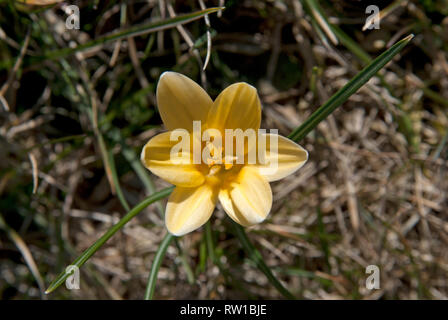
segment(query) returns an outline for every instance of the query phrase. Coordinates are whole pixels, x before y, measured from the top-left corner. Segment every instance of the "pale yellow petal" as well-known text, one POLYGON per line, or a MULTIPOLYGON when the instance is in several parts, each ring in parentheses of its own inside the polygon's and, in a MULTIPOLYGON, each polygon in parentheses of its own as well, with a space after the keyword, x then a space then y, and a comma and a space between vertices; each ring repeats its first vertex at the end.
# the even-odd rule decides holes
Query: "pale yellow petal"
POLYGON ((246 83, 236 83, 224 89, 214 102, 207 119, 207 127, 217 129, 224 132, 224 129, 240 129, 244 131, 249 128, 255 130, 259 129, 261 120, 261 106, 257 91, 254 87, 246 83))
POLYGON ((232 182, 228 188, 223 188, 219 194, 219 199, 221 204, 228 215, 236 222, 244 226, 250 226, 262 222, 266 218, 270 211, 272 206, 272 192, 269 184, 266 179, 257 173, 257 171, 252 168, 245 166, 239 173, 236 181, 232 182))
POLYGON ((233 203, 228 189, 221 189, 219 193, 219 200, 225 212, 236 222, 243 226, 248 226, 252 225, 238 209, 233 203))
POLYGON ((165 220, 168 231, 174 235, 179 236, 186 234, 200 227, 208 221, 215 207, 217 196, 217 192, 208 184, 204 184, 195 188, 188 188, 176 187, 169 198, 166 210, 165 220))
POLYGON ((193 163, 192 148, 178 151, 178 157, 173 159, 171 156, 171 152, 174 146, 180 142, 178 141, 171 141, 171 131, 162 133, 150 139, 143 149, 141 156, 141 160, 145 167, 149 169, 153 173, 168 182, 180 187, 193 187, 201 185, 205 179, 204 175, 198 170, 198 166, 193 163))
POLYGON ((193 127, 193 120, 199 120, 203 123, 206 121, 208 113, 212 106, 213 102, 207 93, 195 82, 189 78, 179 73, 173 72, 165 72, 160 77, 157 89, 157 102, 160 115, 167 129, 172 130, 182 128, 191 132, 193 127))
MULTIPOLYGON (((304 148, 287 138, 279 135, 269 134, 264 134, 266 143, 265 161, 263 164, 259 163, 251 166, 257 168, 258 172, 265 177, 270 182, 279 180, 293 173, 304 165, 308 158, 308 153, 304 148), (273 145, 273 141, 277 141, 277 151, 273 145)), ((258 144, 258 148, 264 148, 258 144)), ((259 157, 258 162, 261 160, 259 157)))

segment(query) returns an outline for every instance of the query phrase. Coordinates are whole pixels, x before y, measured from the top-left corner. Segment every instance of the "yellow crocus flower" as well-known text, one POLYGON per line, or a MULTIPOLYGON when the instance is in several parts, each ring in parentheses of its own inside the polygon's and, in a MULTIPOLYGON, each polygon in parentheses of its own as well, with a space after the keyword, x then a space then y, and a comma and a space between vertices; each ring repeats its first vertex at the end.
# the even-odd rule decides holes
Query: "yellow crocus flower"
MULTIPOLYGON (((193 135, 193 121, 201 121, 203 129, 212 128, 224 133, 225 129, 259 130, 261 121, 261 105, 256 89, 246 83, 236 83, 227 87, 214 102, 199 85, 184 75, 173 72, 166 72, 161 75, 157 88, 157 102, 161 117, 168 131, 151 138, 142 150, 141 159, 146 168, 156 175, 176 186, 169 198, 166 210, 165 220, 168 231, 177 236, 186 234, 200 227, 207 222, 213 212, 218 200, 227 214, 240 225, 249 226, 262 222, 270 212, 272 205, 272 193, 269 182, 281 179, 299 169, 308 159, 308 152, 297 144, 282 136, 264 133, 266 140, 264 155, 267 162, 235 164, 225 156, 223 162, 217 163, 209 158, 205 163, 198 164, 193 161, 193 153, 183 150, 181 163, 173 162, 170 151, 179 141, 172 141, 171 134, 176 129, 184 129, 193 135), (273 171, 265 170, 268 162, 273 159, 277 162, 277 169, 273 171), (271 148, 269 141, 277 141, 277 148, 271 148)), ((225 147, 209 153, 223 152, 225 147)), ((208 146, 201 142, 200 149, 208 146)), ((256 142, 255 147, 260 149, 260 144, 256 142)), ((246 146, 246 151, 253 146, 246 146)))

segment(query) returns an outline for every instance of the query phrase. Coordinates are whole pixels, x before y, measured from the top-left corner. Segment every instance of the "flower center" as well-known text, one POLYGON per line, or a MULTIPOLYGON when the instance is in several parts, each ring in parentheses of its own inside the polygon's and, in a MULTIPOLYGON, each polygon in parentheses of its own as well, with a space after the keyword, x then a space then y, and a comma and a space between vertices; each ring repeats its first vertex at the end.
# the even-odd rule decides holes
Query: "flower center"
POLYGON ((205 147, 209 149, 210 156, 207 160, 208 172, 208 176, 214 176, 218 174, 221 170, 228 171, 233 168, 236 157, 227 155, 225 155, 225 150, 221 147, 217 147, 212 143, 210 143, 205 147))

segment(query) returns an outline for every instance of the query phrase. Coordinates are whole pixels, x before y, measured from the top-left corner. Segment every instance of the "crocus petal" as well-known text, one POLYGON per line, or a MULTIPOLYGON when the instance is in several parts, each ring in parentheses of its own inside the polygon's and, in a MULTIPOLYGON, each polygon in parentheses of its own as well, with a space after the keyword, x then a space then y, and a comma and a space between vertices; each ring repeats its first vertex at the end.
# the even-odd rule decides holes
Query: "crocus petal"
POLYGON ((168 182, 181 187, 195 187, 201 185, 205 179, 204 175, 199 171, 197 165, 193 164, 192 147, 188 153, 187 150, 180 150, 183 152, 179 152, 179 157, 173 160, 170 153, 178 142, 179 141, 170 141, 171 131, 168 131, 155 136, 149 140, 142 150, 141 159, 142 163, 154 174, 167 181, 168 182))
POLYGON ((169 198, 166 210, 165 220, 167 228, 172 235, 180 236, 188 233, 200 227, 208 221, 215 207, 217 196, 216 197, 217 192, 208 184, 203 184, 202 186, 194 188, 188 188, 176 187, 169 198))
POLYGON ((213 103, 212 99, 209 96, 198 84, 189 78, 181 74, 174 72, 166 72, 161 75, 157 88, 157 102, 160 115, 167 129, 172 130, 180 128, 185 129, 191 132, 193 128, 193 121, 198 120, 204 123, 206 121, 208 113, 213 103))
POLYGON ((266 148, 264 165, 259 163, 251 166, 256 168, 261 175, 262 175, 270 182, 279 180, 293 173, 304 165, 308 158, 308 153, 304 148, 287 138, 279 135, 269 134, 265 134, 266 148), (277 150, 273 147, 271 142, 275 141, 277 139, 277 150))
POLYGON ((221 189, 219 193, 219 200, 223 208, 228 215, 236 222, 243 226, 248 226, 252 225, 238 209, 234 204, 231 198, 229 190, 225 189, 221 189))
POLYGON ((257 171, 250 167, 246 166, 241 169, 235 182, 232 182, 228 188, 221 189, 219 193, 219 199, 221 204, 228 215, 236 222, 244 226, 250 226, 261 222, 266 218, 270 211, 272 206, 272 192, 269 184, 265 178, 257 173, 257 171))
POLYGON ((261 106, 257 91, 254 87, 246 83, 236 83, 224 89, 214 102, 207 119, 207 127, 221 130, 224 134, 224 129, 242 129, 243 131, 250 128, 255 130, 259 129, 261 120, 261 106))

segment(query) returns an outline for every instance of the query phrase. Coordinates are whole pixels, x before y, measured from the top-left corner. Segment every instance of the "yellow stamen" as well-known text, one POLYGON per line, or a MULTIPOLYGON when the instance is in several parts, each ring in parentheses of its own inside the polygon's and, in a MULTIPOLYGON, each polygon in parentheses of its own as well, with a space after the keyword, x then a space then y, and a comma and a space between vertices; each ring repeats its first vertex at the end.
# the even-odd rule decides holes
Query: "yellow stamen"
POLYGON ((214 166, 216 163, 216 161, 211 158, 208 158, 207 161, 207 165, 210 167, 214 166))
POLYGON ((238 157, 228 155, 226 156, 225 156, 224 160, 224 164, 225 170, 228 170, 232 168, 233 166, 233 164, 237 158, 238 157))
POLYGON ((217 174, 221 169, 221 166, 219 165, 215 165, 211 167, 209 171, 208 176, 212 176, 217 174))

